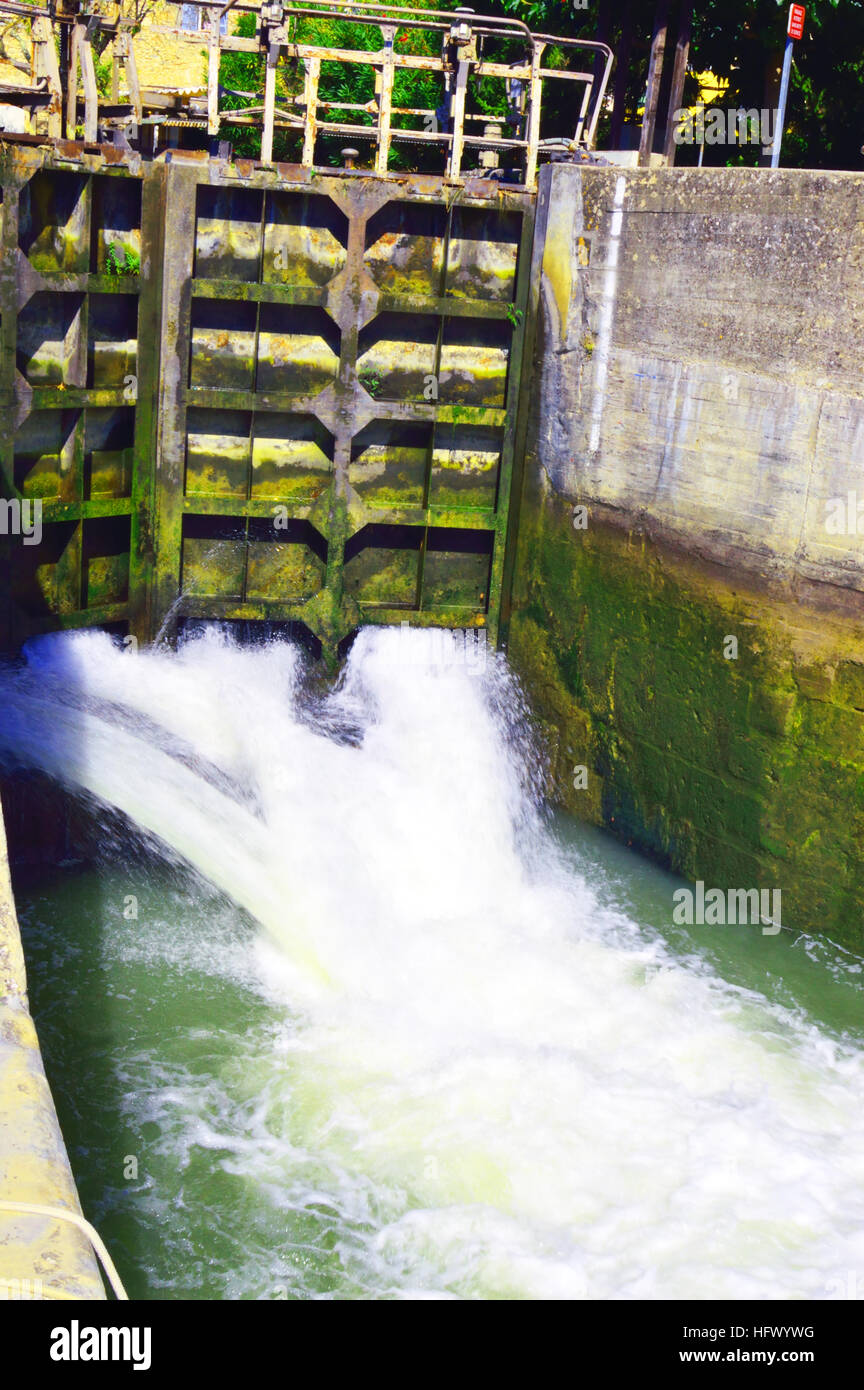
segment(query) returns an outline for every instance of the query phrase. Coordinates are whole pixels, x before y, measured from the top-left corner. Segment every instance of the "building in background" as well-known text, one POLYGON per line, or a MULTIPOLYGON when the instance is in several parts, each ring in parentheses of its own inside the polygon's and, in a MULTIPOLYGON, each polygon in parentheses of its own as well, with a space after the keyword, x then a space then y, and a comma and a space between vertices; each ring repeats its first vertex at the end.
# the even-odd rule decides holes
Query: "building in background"
MULTIPOLYGON (((163 95, 169 112, 174 97, 185 102, 196 96, 206 97, 207 9, 193 4, 172 4, 162 0, 121 0, 120 5, 105 2, 96 8, 112 20, 118 16, 140 25, 133 37, 139 84, 148 94, 163 95)), ((31 116, 15 95, 37 86, 36 63, 30 19, 17 15, 0 15, 0 131, 40 131, 39 115, 31 116)), ((96 81, 102 97, 110 94, 121 101, 129 97, 123 66, 119 70, 118 91, 111 93, 114 42, 110 40, 96 56, 96 81)), ((223 35, 237 28, 237 13, 223 15, 219 29, 223 35)))

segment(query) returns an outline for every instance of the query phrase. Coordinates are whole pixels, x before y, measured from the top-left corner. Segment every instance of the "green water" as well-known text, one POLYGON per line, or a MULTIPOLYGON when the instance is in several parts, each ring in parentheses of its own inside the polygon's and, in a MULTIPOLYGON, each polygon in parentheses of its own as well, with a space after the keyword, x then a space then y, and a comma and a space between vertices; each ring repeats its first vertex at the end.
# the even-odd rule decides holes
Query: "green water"
MULTIPOLYGON (((382 1243, 381 1231, 423 1203, 398 1179, 345 1162, 345 1146, 327 1144, 327 1120, 308 1123, 321 1104, 314 1069, 304 1057, 302 1023, 269 984, 253 922, 196 878, 156 861, 140 860, 130 865, 70 866, 37 883, 18 884, 18 902, 28 964, 30 993, 47 1069, 85 1212, 101 1232, 132 1298, 394 1298, 422 1287, 425 1297, 512 1297, 507 1279, 489 1285, 427 1247, 382 1243)), ((585 875, 604 908, 637 924, 644 942, 665 941, 672 959, 706 979, 716 972, 748 1008, 761 1009, 760 997, 792 1019, 799 1033, 818 1035, 824 1045, 857 1048, 862 1039, 864 977, 861 961, 841 949, 785 931, 775 939, 750 929, 670 927, 670 894, 678 882, 605 836, 560 817, 555 828, 572 868, 585 875)))

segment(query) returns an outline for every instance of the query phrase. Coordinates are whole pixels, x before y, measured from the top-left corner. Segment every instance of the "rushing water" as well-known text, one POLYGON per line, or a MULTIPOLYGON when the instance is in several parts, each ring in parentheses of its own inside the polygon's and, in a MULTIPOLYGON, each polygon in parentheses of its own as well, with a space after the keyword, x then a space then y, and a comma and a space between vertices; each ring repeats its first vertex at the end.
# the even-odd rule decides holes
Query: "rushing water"
POLYGON ((755 927, 671 927, 673 879, 597 835, 545 814, 520 699, 499 657, 479 668, 451 638, 423 632, 361 632, 337 690, 326 697, 306 688, 299 655, 286 643, 243 649, 212 633, 171 652, 127 653, 98 633, 44 639, 30 647, 27 666, 0 676, 0 750, 7 761, 39 768, 128 816, 148 842, 144 853, 106 817, 106 860, 98 868, 68 869, 20 894, 33 1004, 86 1209, 105 1235, 133 1295, 208 1297, 822 1298, 843 1295, 864 1263, 864 980, 856 957, 787 932, 764 938, 755 927))

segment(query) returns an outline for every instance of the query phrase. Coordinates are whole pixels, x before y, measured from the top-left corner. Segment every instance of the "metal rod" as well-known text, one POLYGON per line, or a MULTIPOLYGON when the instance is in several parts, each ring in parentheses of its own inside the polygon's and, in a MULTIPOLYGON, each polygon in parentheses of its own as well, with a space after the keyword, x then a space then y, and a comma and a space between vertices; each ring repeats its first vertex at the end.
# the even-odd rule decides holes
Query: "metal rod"
POLYGON ((279 55, 279 44, 271 41, 268 45, 265 74, 264 111, 264 120, 261 149, 261 161, 266 164, 272 163, 275 111, 276 72, 279 55))

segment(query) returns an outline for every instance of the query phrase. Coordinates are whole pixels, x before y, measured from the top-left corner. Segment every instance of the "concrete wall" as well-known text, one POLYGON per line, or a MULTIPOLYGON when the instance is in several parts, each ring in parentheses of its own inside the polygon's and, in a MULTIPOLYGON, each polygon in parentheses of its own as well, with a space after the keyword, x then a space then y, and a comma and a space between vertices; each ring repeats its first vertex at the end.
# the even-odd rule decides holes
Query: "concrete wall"
MULTIPOLYGON (((27 1004, 25 968, 9 876, 3 815, 0 809, 0 1200, 66 1209, 81 1214, 78 1197, 42 1063, 36 1032, 27 1004)), ((103 1299, 104 1289, 88 1239, 63 1218, 0 1211, 0 1299, 103 1299)))
POLYGON ((861 333, 864 320, 864 176, 753 170, 622 170, 557 166, 542 171, 534 270, 538 307, 535 371, 510 640, 511 654, 528 681, 553 745, 557 796, 579 814, 605 824, 687 874, 725 887, 781 887, 786 923, 860 940, 864 886, 859 862, 864 795, 864 421, 861 333))

